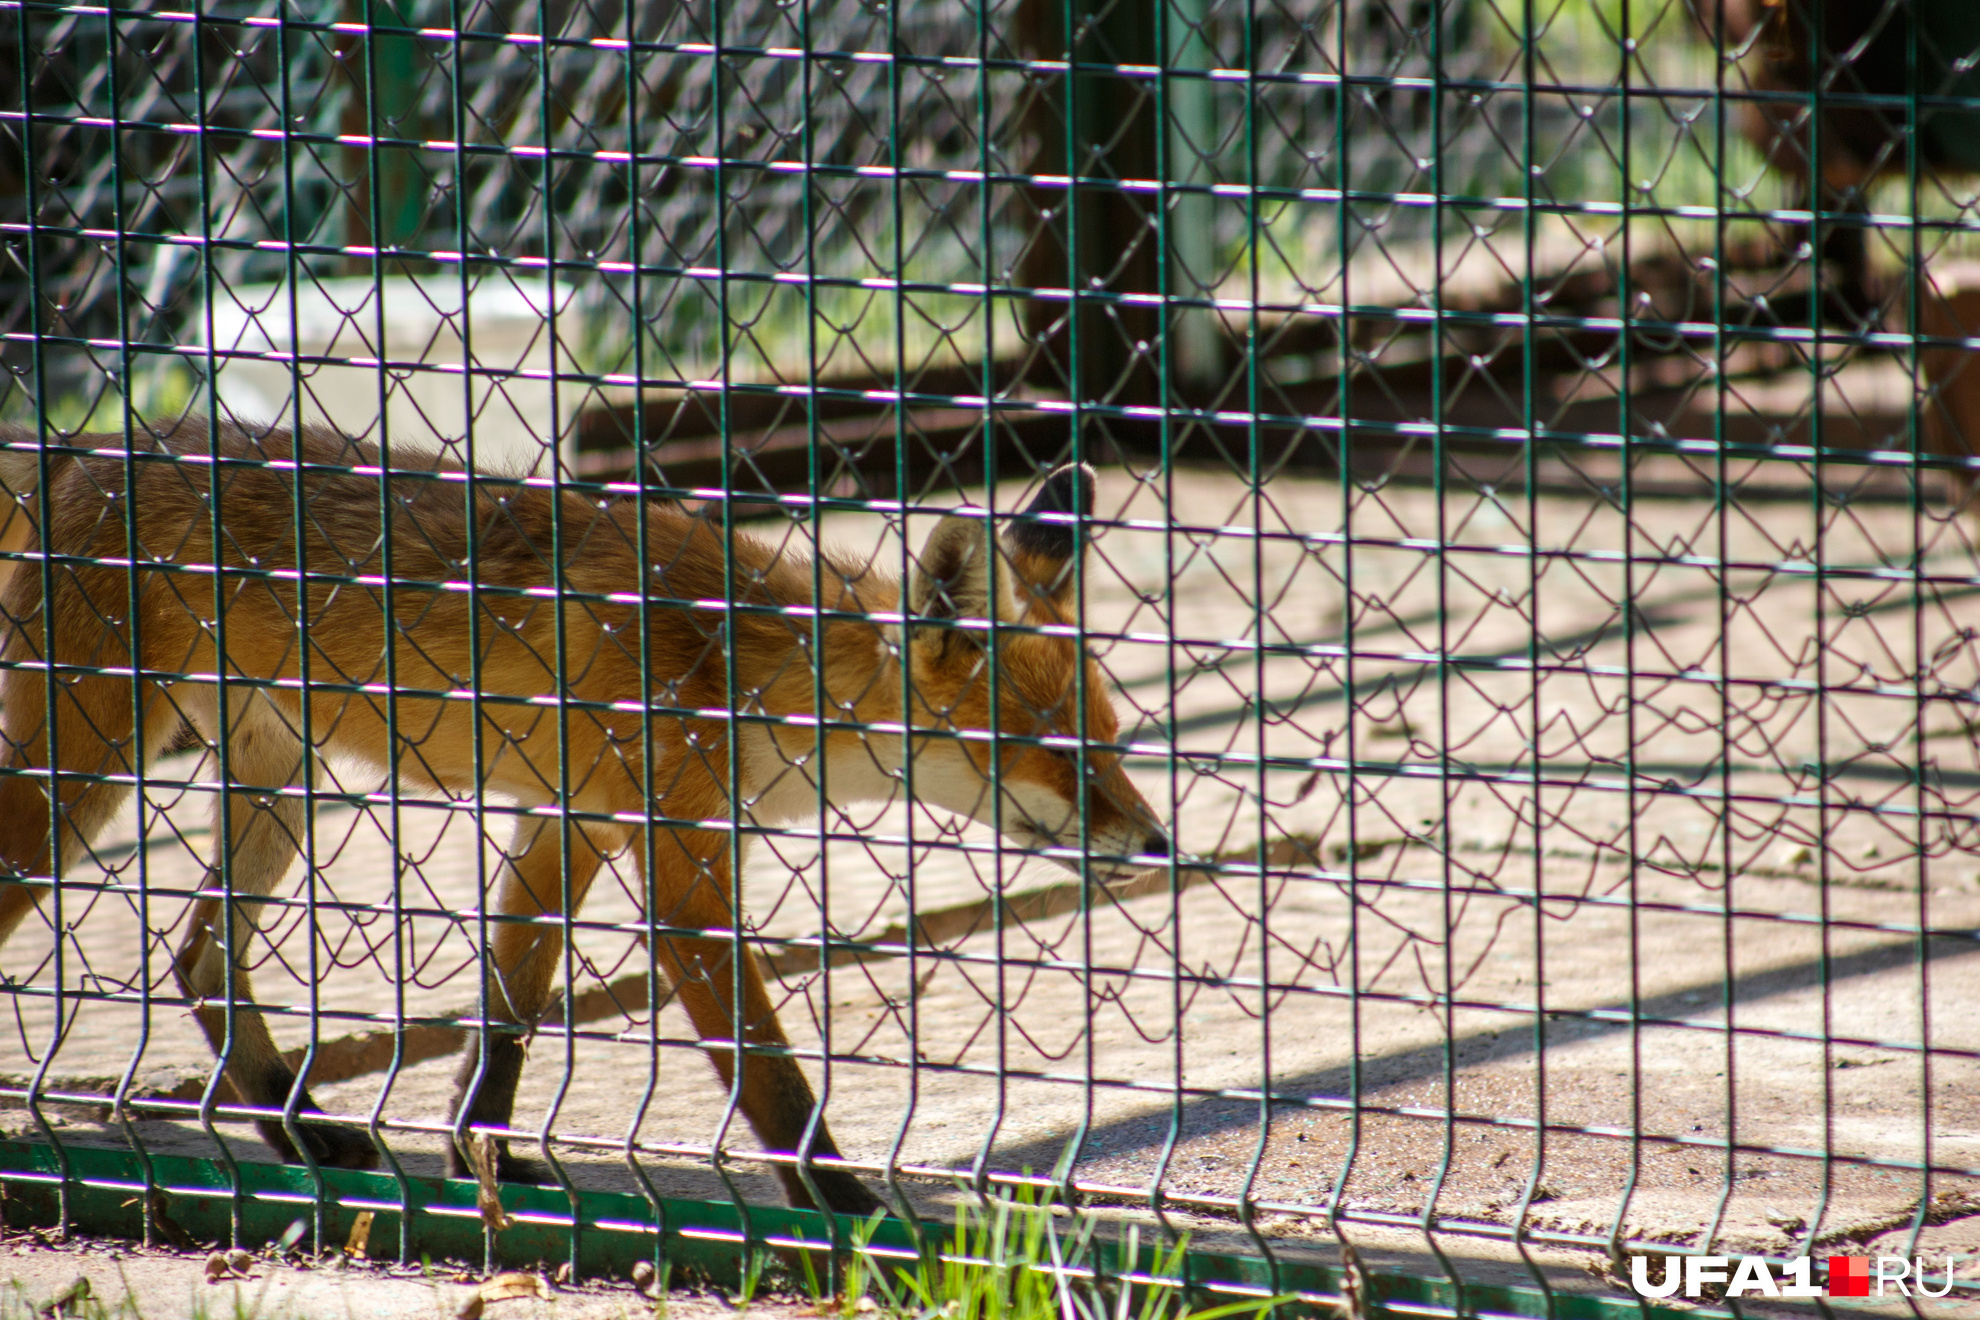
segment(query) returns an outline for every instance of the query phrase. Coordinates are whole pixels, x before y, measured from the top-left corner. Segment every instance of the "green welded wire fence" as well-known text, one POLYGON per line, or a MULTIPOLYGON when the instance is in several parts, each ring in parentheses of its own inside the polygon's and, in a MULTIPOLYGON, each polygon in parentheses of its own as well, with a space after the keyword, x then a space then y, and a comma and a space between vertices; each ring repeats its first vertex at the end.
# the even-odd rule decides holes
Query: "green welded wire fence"
POLYGON ((1980 928, 1980 517, 1972 494, 1980 419, 1980 26, 1956 0, 1120 0, 205 3, 182 8, 0 0, 0 474, 12 497, 0 536, 0 861, 7 1029, 0 1033, 0 1175, 8 1219, 190 1239, 274 1237, 304 1205, 319 1246, 375 1212, 377 1249, 620 1267, 627 1253, 706 1264, 699 1242, 852 1242, 849 1224, 767 1209, 783 1201, 915 1221, 1016 1189, 1229 1248, 1193 1282, 1324 1302, 1420 1311, 1578 1313, 1630 1306, 1630 1254, 1945 1257, 1980 1247, 1975 930, 1980 928))

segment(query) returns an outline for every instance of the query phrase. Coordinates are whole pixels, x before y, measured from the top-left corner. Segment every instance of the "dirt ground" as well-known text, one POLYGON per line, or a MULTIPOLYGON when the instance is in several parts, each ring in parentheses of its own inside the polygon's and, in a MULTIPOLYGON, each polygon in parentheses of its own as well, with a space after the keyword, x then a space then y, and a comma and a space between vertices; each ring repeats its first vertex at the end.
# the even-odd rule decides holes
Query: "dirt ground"
MULTIPOLYGON (((1595 474, 1562 473, 1533 499, 1497 470, 1439 503, 1428 489, 1281 478, 1255 501, 1240 481, 1195 473, 1166 494, 1109 470, 1087 599, 1098 654, 1120 691, 1130 773, 1194 855, 1307 839, 1291 864, 1226 866, 1213 882, 959 936, 929 955, 782 975, 782 1015, 827 1099, 834 1134, 852 1159, 906 1168, 905 1191, 938 1214, 959 1171, 1052 1169, 1075 1138, 1074 1173, 1098 1204, 1147 1203, 1151 1187, 1192 1202, 1192 1224, 1216 1232, 1241 1194, 1263 1205, 1262 1230, 1289 1243, 1319 1243, 1335 1196, 1370 1242, 1424 1259, 1418 1221, 1435 1216, 1440 1247, 1492 1269, 1512 1226, 1561 1245, 1624 1238, 1729 1251, 1980 1252, 1980 855, 1975 842, 1976 555, 1964 529, 1891 502, 1645 502, 1628 528, 1595 474), (1818 582, 1801 567, 1816 544, 1833 573, 1818 582)), ((500 811, 383 797, 318 812, 308 884, 272 919, 254 985, 290 1045, 473 1009, 478 900, 508 829, 500 811)), ((183 1093, 209 1066, 204 1044, 172 992, 168 961, 204 849, 207 793, 156 787, 141 848, 134 816, 99 848, 99 866, 8 948, 0 1072, 75 1094, 183 1093)), ((538 1031, 515 1126, 546 1137, 582 1185, 632 1190, 634 1157, 664 1195, 727 1196, 697 1150, 751 1147, 674 1007, 538 1031)), ((906 916, 1055 882, 1058 872, 997 853, 987 833, 895 805, 847 811, 756 845, 747 882, 757 938, 870 937, 906 916)), ((409 1172, 437 1173, 454 1061, 440 1058, 315 1086, 327 1110, 380 1121, 409 1172)), ((620 858, 575 923, 577 993, 647 970, 633 868, 620 858)), ((134 1129, 156 1151, 211 1152, 198 1123, 153 1112, 134 1129)), ((63 1140, 122 1142, 96 1105, 55 1110, 63 1140)), ((879 519, 843 518, 829 539, 890 554, 879 519)), ((243 1158, 270 1158, 243 1127, 219 1126, 243 1158)), ((738 1191, 773 1200, 769 1180, 735 1164, 738 1191)), ((376 788, 342 769, 344 791, 376 788)))
MULTIPOLYGON (((322 1264, 257 1259, 243 1277, 209 1281, 202 1256, 85 1240, 54 1247, 29 1243, 0 1248, 0 1315, 25 1317, 43 1311, 49 1301, 71 1291, 77 1279, 88 1279, 88 1293, 115 1320, 368 1320, 455 1320, 478 1291, 482 1276, 449 1266, 350 1264, 338 1258, 322 1264)), ((574 1286, 541 1280, 546 1297, 517 1297, 483 1304, 490 1320, 628 1320, 655 1315, 654 1301, 625 1281, 592 1280, 574 1286)), ((665 1314, 673 1320, 703 1320, 740 1314, 734 1298, 720 1293, 674 1291, 665 1297, 665 1314)), ((812 1303, 787 1297, 754 1297, 744 1312, 764 1320, 784 1320, 817 1313, 812 1303)))

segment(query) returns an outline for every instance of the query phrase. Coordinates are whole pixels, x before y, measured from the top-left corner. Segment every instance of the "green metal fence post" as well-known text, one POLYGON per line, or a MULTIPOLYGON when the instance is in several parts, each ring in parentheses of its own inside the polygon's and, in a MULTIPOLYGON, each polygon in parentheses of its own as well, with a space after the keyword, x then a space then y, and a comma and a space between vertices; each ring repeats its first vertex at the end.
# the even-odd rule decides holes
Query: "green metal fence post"
MULTIPOLYGON (((381 146, 382 138, 418 138, 422 92, 419 76, 423 62, 417 38, 401 33, 375 33, 356 39, 340 63, 347 82, 342 131, 348 136, 371 140, 369 145, 345 147, 346 170, 353 180, 345 210, 346 247, 415 248, 425 227, 427 186, 414 149, 381 146), (378 227, 374 233, 370 189, 376 177, 378 227), (367 167, 375 153, 375 170, 367 167)), ((369 8, 376 26, 415 27, 410 0, 376 0, 369 8)), ((346 21, 363 23, 366 10, 364 0, 345 0, 346 21)), ((370 258, 355 256, 347 258, 350 274, 370 274, 370 258)))
POLYGON ((1066 62, 1065 71, 1038 69, 1027 119, 1033 146, 1029 190, 1040 217, 1016 275, 1026 289, 1050 291, 1025 303, 1024 331, 1035 346, 1029 383, 1088 403, 1154 403, 1158 398, 1154 346, 1160 323, 1150 303, 1160 287, 1152 192, 1160 126, 1155 81, 1128 73, 1121 66, 1153 67, 1158 61, 1156 0, 1023 0, 1018 11, 1018 35, 1026 56, 1038 62, 1066 62), (1077 315, 1079 351, 1074 357, 1071 318, 1077 315), (1123 304, 1119 297, 1139 294, 1149 300, 1123 304))
MULTIPOLYGON (((1216 87, 1208 77, 1174 77, 1175 72, 1207 73, 1219 64, 1210 36, 1211 8, 1210 0, 1154 0, 1169 5, 1164 57, 1169 74, 1164 130, 1168 148, 1163 182, 1169 187, 1206 188, 1217 181, 1210 162, 1217 149, 1216 87)), ((1173 193, 1168 218, 1169 291, 1173 297, 1194 301, 1215 295, 1218 258, 1216 201, 1204 192, 1173 193)), ((1170 389, 1186 401, 1198 402, 1224 380, 1228 364, 1217 311, 1200 307, 1170 307, 1166 327, 1172 345, 1170 389)))

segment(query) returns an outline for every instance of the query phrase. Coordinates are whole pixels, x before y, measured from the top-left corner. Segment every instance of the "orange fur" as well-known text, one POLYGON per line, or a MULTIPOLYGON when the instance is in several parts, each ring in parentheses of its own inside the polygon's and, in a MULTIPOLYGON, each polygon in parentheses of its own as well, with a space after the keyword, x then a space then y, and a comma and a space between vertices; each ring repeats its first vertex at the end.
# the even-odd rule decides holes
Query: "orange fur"
MULTIPOLYGON (((624 851, 643 865, 639 819, 684 820, 769 819, 816 809, 819 752, 833 801, 889 795, 906 752, 902 737, 814 724, 900 725, 903 654, 911 670, 916 791, 1036 843, 1094 845, 1101 874, 1169 845, 1111 751, 1093 749, 1084 786, 1068 751, 1028 739, 1114 740, 1119 728, 1098 671, 1069 638, 1011 633, 998 648, 996 722, 977 614, 989 612, 991 542, 982 519, 945 518, 909 584, 833 559, 821 565, 826 610, 853 616, 816 621, 809 561, 657 503, 593 498, 465 475, 437 458, 395 452, 389 478, 375 449, 323 431, 252 433, 194 423, 162 436, 76 438, 82 457, 48 455, 47 528, 33 434, 0 428, 0 477, 17 498, 0 546, 29 556, 0 589, 9 626, 0 658, 6 765, 0 772, 0 864, 29 882, 68 867, 129 791, 121 782, 186 724, 230 750, 230 791, 216 796, 215 892, 197 905, 176 969, 234 1087, 250 1105, 320 1114, 253 1009, 244 955, 259 906, 293 865, 305 773, 304 702, 318 753, 356 758, 391 772, 409 789, 509 795, 525 808, 562 803, 568 817, 521 816, 500 885, 487 977, 495 1024, 463 1060, 455 1130, 508 1126, 526 1035, 546 1006, 562 948, 558 927, 528 920, 580 903, 603 858, 624 851), (60 867, 51 867, 49 793, 61 802, 60 867), (46 601, 37 552, 60 554, 46 601), (814 628, 828 710, 814 707, 814 628), (729 740, 740 729, 741 784, 731 785, 729 740), (987 778, 993 741, 1001 748, 997 792, 987 778), (396 690, 396 737, 380 691, 396 690), (51 691, 43 658, 68 668, 51 691)), ((741 1005, 733 999, 735 942, 714 936, 664 938, 660 959, 726 1083, 742 1068, 741 1108, 771 1151, 836 1156, 752 956, 743 953, 741 1005)), ((671 828, 653 844, 649 918, 664 926, 721 930, 736 927, 727 831, 671 828)), ((1067 622, 1069 534, 1050 526, 1004 552, 1000 615, 1015 623, 1067 622)), ((355 1130, 290 1118, 260 1125, 284 1157, 367 1166, 376 1154, 355 1130)), ((879 1203, 844 1169, 779 1166, 790 1199, 860 1213, 879 1203)), ((0 885, 0 941, 30 912, 46 883, 0 885)), ((1090 496, 1091 474, 1067 468, 1053 478, 1054 513, 1090 496)), ((506 1175, 535 1173, 503 1153, 506 1175)))

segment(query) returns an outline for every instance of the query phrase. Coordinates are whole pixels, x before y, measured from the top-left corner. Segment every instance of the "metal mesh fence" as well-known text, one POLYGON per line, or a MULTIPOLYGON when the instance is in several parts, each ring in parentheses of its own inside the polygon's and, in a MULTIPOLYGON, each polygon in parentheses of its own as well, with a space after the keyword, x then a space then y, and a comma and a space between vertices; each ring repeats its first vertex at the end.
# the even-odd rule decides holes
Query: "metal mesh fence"
POLYGON ((1614 1291, 1626 1252, 1980 1255, 1977 589, 1979 25, 1958 0, 988 0, 968 10, 919 0, 92 5, 0 0, 0 473, 11 492, 0 687, 5 1030, 0 1095, 33 1142, 86 1149, 543 1180, 566 1189, 906 1211, 1029 1180, 1095 1206, 1239 1232, 1271 1260, 1350 1243, 1423 1274, 1614 1291))

